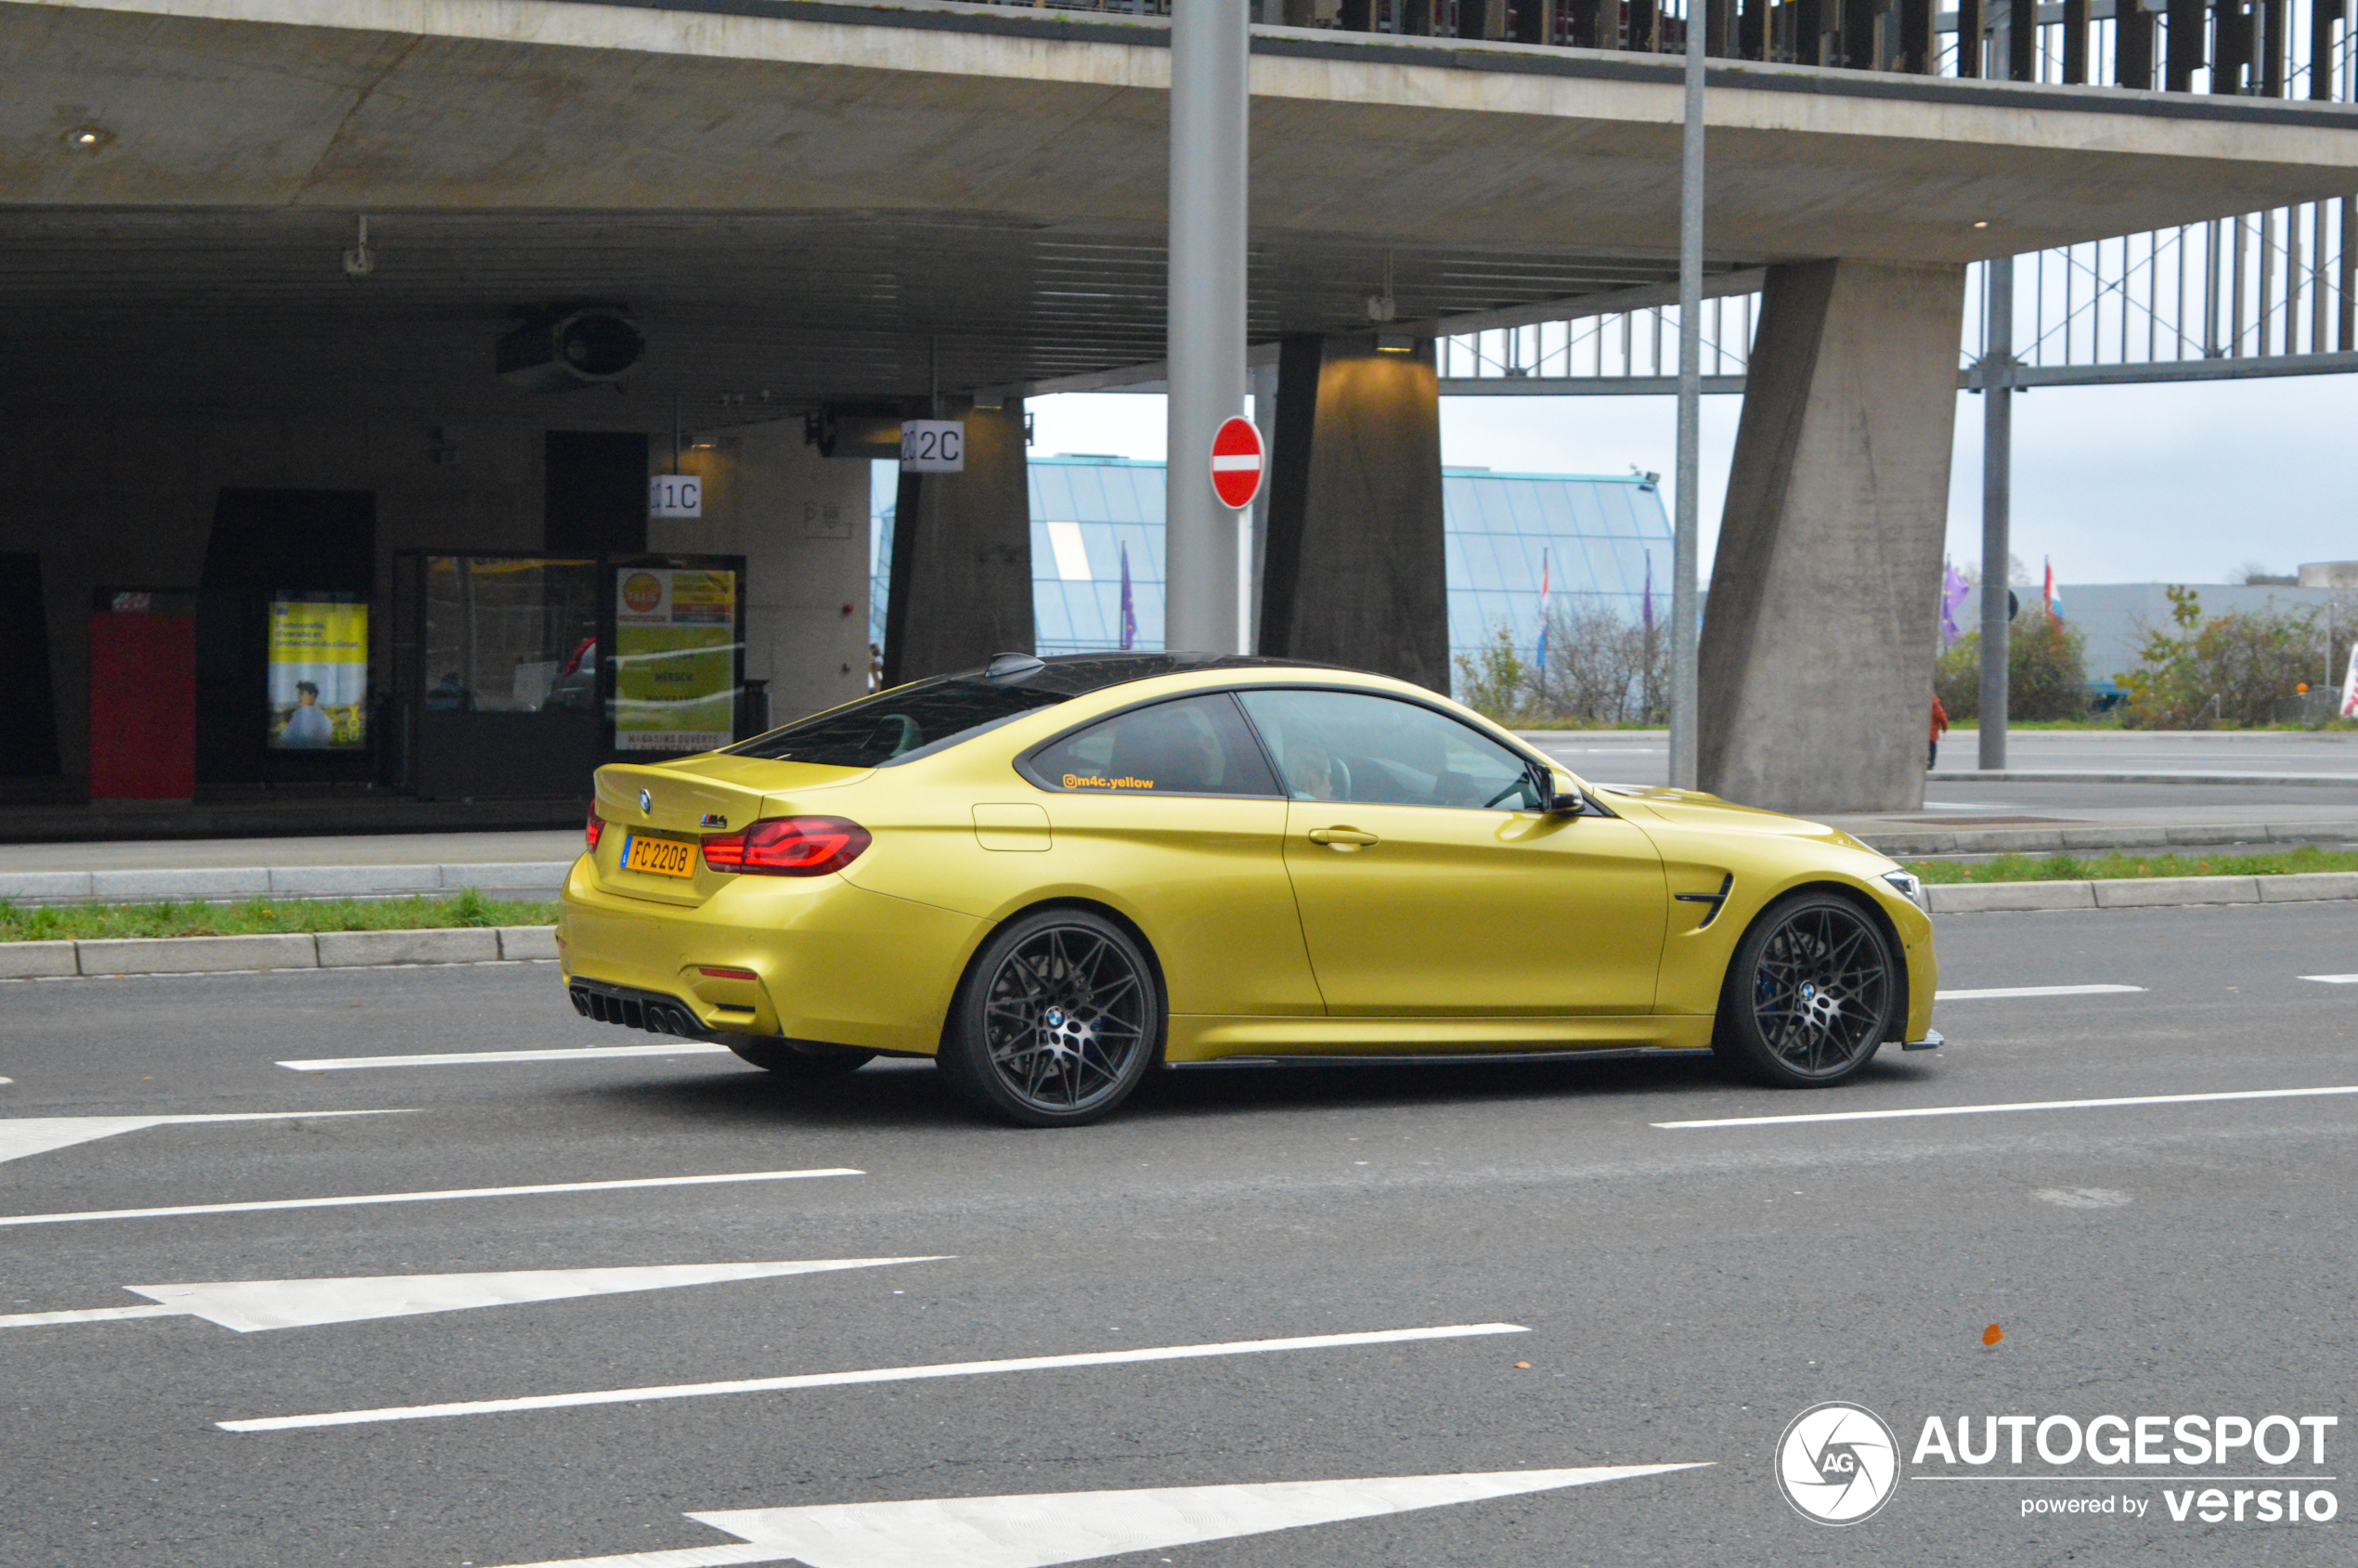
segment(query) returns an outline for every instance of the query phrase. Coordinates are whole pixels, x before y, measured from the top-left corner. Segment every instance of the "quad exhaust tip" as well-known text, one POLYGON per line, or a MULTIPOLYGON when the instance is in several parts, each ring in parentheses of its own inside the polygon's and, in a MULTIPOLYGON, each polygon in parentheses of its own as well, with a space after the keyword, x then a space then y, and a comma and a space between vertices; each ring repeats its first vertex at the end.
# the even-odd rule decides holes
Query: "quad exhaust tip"
POLYGON ((569 996, 577 1013, 597 1021, 652 1033, 700 1040, 704 1032, 685 1004, 659 998, 627 996, 577 984, 568 988, 569 996))

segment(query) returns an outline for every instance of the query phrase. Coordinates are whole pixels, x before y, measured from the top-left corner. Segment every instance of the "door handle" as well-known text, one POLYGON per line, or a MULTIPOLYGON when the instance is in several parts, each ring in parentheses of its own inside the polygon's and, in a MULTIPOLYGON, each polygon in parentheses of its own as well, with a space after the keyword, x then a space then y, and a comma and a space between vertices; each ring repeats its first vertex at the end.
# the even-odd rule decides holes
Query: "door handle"
POLYGON ((1313 842, 1346 850, 1375 845, 1380 841, 1377 836, 1349 827, 1335 827, 1311 830, 1307 836, 1313 842))

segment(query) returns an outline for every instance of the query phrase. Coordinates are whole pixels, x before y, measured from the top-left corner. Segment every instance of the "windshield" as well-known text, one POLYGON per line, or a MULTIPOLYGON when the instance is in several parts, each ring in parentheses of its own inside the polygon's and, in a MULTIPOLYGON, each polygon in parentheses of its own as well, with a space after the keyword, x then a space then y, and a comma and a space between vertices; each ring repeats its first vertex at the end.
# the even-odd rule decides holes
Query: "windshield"
POLYGON ((1068 693, 964 677, 944 677, 887 691, 727 748, 732 755, 849 768, 875 768, 922 750, 931 750, 1030 710, 1067 700, 1068 693))

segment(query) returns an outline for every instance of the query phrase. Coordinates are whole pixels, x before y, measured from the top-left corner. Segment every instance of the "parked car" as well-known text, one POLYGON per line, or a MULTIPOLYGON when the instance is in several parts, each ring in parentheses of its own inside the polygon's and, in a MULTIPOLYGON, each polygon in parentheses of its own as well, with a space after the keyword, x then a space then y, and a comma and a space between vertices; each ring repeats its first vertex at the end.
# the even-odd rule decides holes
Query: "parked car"
POLYGON ((1709 1047, 1753 1079, 1798 1088, 1842 1082, 1889 1042, 1932 1043, 1933 936, 1915 878, 1842 832, 1687 792, 1593 787, 1473 711, 1408 683, 1345 669, 1249 657, 1127 654, 1017 656, 875 694, 710 755, 600 769, 588 843, 563 892, 560 946, 573 1005, 600 1022, 725 1043, 745 1059, 791 1078, 825 1078, 885 1054, 937 1057, 944 1084, 969 1106, 1023 1125, 1073 1125, 1112 1111, 1153 1068, 1253 1057, 1384 1058, 1709 1047))

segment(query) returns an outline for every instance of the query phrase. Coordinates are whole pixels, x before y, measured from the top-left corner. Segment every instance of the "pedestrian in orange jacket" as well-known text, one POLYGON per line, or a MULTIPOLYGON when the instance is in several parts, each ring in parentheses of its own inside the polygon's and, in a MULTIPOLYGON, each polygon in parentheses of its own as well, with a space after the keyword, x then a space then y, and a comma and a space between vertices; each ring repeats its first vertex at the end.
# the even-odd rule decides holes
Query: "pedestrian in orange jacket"
POLYGON ((1930 718, 1930 740, 1927 767, 1928 771, 1937 764, 1938 744, 1941 736, 1951 725, 1944 706, 1936 693, 1932 700, 1930 718))

